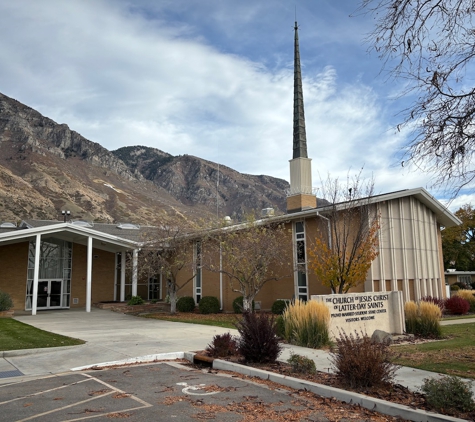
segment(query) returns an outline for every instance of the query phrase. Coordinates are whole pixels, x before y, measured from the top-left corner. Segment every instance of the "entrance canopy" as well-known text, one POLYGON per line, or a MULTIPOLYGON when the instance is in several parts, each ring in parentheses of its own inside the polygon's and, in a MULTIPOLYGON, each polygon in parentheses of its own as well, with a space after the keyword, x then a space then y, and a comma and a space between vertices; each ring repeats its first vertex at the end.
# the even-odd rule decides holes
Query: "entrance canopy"
MULTIPOLYGON (((18 227, 13 226, 0 227, 0 247, 22 242, 29 242, 34 245, 34 275, 29 277, 33 280, 31 296, 32 300, 31 306, 32 314, 36 314, 38 303, 39 272, 40 268, 42 240, 53 237, 59 240, 86 246, 87 250, 86 304, 86 311, 90 312, 91 304, 93 249, 101 250, 112 253, 121 253, 122 259, 125 259, 125 252, 133 250, 135 256, 141 243, 139 230, 133 230, 139 226, 128 225, 127 228, 132 228, 133 233, 129 233, 120 226, 101 224, 96 227, 91 223, 83 222, 34 221, 32 225, 25 221, 18 227), (134 237, 134 240, 112 234, 113 230, 124 232, 124 236, 134 237), (37 227, 32 226, 36 223, 37 227)), ((50 292, 53 286, 43 287, 46 291, 50 292)), ((124 270, 121 277, 125 278, 124 270)), ((125 268, 125 261, 121 267, 125 268)), ((52 300, 50 294, 48 300, 52 300)), ((121 279, 121 284, 125 283, 121 279)))

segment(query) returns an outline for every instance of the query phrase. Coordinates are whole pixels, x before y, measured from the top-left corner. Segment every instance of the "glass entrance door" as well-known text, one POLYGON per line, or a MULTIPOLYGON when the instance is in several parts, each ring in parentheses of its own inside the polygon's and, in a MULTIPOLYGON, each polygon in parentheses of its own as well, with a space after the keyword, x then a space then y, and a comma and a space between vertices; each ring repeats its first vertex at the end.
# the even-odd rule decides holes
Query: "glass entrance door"
POLYGON ((59 308, 61 307, 62 291, 62 286, 63 280, 39 280, 38 285, 37 308, 40 309, 59 308))

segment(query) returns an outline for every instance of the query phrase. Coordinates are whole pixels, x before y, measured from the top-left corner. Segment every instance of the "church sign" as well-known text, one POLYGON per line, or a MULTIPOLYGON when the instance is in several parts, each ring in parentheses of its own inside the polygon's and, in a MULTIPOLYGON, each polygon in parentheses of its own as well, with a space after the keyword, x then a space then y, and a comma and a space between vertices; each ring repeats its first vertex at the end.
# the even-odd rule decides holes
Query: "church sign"
POLYGON ((402 334, 405 328, 403 299, 402 292, 398 291, 390 292, 373 292, 342 294, 322 295, 312 295, 310 299, 320 301, 326 304, 330 311, 330 333, 332 337, 338 336, 339 331, 342 330, 348 334, 356 331, 365 333, 371 336, 375 330, 382 330, 392 334, 402 334))

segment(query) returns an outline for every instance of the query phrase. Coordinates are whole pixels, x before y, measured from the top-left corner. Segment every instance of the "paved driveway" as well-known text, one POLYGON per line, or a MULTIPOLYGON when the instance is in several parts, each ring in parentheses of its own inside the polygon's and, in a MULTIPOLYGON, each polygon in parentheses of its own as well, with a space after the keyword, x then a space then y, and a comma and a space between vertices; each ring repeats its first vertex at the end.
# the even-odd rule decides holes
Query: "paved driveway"
POLYGON ((89 314, 82 310, 52 311, 40 312, 35 316, 28 315, 15 317, 17 320, 47 331, 85 340, 86 344, 78 346, 31 351, 5 352, 4 359, 0 364, 0 373, 15 369, 24 375, 39 375, 59 373, 75 367, 120 360, 140 356, 171 352, 202 350, 210 343, 214 335, 223 333, 231 330, 218 327, 180 323, 134 317, 106 310, 94 309, 89 314))

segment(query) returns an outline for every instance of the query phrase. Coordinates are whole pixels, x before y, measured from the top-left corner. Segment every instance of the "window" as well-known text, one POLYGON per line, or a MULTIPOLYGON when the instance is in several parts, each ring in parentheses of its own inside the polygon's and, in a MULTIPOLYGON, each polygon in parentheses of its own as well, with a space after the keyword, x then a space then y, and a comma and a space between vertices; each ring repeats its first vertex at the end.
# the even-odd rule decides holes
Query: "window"
MULTIPOLYGON (((55 286, 60 289, 55 293, 56 306, 61 307, 70 307, 70 301, 71 274, 72 256, 72 243, 63 240, 52 238, 46 238, 41 241, 40 252, 39 275, 39 280, 45 280, 49 283, 55 279, 55 286)), ((32 307, 34 270, 35 258, 36 242, 31 241, 29 245, 27 281, 25 304, 25 309, 29 311, 32 307)), ((50 287, 47 287, 47 291, 50 292, 50 287)))
POLYGON ((200 241, 195 242, 194 255, 194 266, 195 270, 194 285, 194 298, 196 303, 200 303, 199 302, 202 296, 202 245, 200 241))
POLYGON ((296 264, 295 285, 296 297, 304 301, 308 301, 308 293, 307 272, 306 257, 305 234, 305 228, 303 222, 296 222, 294 226, 294 242, 295 248, 294 257, 296 264))

